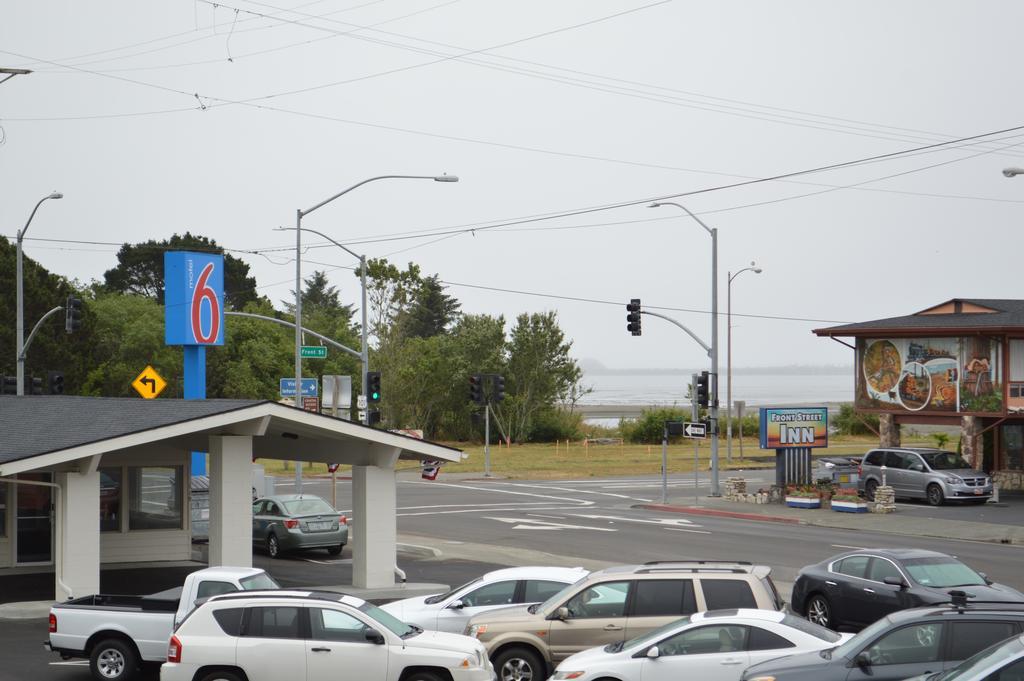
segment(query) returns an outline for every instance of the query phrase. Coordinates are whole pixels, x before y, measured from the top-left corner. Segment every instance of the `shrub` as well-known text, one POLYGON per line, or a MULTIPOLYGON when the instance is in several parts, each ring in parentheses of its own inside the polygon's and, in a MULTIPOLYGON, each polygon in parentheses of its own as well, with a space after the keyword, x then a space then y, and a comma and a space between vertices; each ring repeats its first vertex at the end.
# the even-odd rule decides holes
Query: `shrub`
POLYGON ((831 427, 838 435, 872 435, 879 430, 879 418, 877 414, 857 414, 852 403, 845 403, 840 406, 838 414, 833 415, 831 419, 831 427))
POLYGON ((539 412, 534 418, 528 438, 529 442, 551 442, 556 440, 577 439, 582 438, 583 422, 582 413, 558 409, 550 409, 539 412))
MULTIPOLYGON (((665 421, 692 421, 691 411, 678 408, 659 408, 643 411, 639 419, 633 420, 621 419, 619 427, 623 437, 627 442, 646 444, 661 443, 665 421)), ((679 441, 680 437, 672 437, 669 441, 679 441)))

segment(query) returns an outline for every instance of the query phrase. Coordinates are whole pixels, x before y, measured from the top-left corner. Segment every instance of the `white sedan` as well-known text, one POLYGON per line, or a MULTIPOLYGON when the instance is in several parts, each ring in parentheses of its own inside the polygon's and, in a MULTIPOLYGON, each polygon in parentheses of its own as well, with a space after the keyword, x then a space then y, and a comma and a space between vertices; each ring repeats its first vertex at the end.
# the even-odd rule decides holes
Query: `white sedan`
POLYGON ((404 622, 429 630, 442 631, 461 634, 472 615, 506 606, 542 602, 567 586, 588 575, 588 571, 578 567, 571 568, 553 567, 516 567, 497 570, 443 594, 405 599, 382 605, 382 609, 404 622))
POLYGON ((741 609, 702 612, 675 621, 640 637, 602 647, 592 648, 570 656, 559 665, 551 679, 587 681, 597 679, 612 679, 622 681, 677 681, 681 679, 698 679, 702 681, 737 681, 748 666, 765 660, 834 647, 853 635, 839 634, 803 619, 777 611, 741 609))

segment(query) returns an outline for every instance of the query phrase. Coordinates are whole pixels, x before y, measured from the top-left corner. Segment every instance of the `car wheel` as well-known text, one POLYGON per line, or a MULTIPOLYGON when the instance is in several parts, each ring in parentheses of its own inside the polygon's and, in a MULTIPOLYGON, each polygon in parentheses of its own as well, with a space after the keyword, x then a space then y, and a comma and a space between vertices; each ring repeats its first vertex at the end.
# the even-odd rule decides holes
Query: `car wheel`
POLYGON ((819 594, 814 594, 808 601, 806 618, 810 621, 821 626, 828 628, 833 628, 833 618, 830 604, 826 598, 819 594))
POLYGON ((444 681, 443 677, 435 673, 427 671, 416 671, 404 677, 403 681, 444 681))
POLYGON ((280 546, 275 534, 271 533, 266 540, 266 550, 270 557, 277 558, 280 556, 280 546))
POLYGON ((329 547, 327 548, 327 552, 332 556, 337 556, 341 554, 344 548, 344 544, 338 544, 340 545, 329 547))
POLYGON ((944 502, 944 494, 940 485, 932 483, 928 486, 926 491, 928 503, 933 506, 941 506, 944 502))
POLYGON ((215 671, 201 677, 201 681, 242 681, 242 677, 233 672, 227 671, 215 671))
POLYGON ((127 681, 135 676, 138 666, 138 659, 133 647, 122 639, 112 638, 101 641, 93 647, 90 657, 90 669, 94 678, 112 681, 127 681))
POLYGON ((494 665, 498 681, 543 681, 546 677, 544 663, 536 653, 526 647, 511 647, 500 652, 494 659, 494 665))
POLYGON ((865 498, 869 501, 875 501, 876 492, 879 484, 876 480, 868 480, 865 484, 865 498))

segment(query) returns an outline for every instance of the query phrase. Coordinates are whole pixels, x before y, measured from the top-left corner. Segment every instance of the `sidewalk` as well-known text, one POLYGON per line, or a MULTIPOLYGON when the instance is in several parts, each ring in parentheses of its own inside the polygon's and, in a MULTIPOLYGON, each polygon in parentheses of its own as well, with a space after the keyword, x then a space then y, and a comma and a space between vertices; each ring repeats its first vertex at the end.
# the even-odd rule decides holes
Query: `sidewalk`
POLYGON ((1024 545, 1024 527, 1015 525, 926 517, 918 513, 902 512, 898 506, 896 512, 888 514, 863 513, 859 514, 837 512, 829 509, 798 509, 779 504, 756 504, 728 501, 720 497, 701 497, 699 505, 675 504, 638 504, 633 507, 692 515, 742 519, 753 521, 799 524, 916 536, 1024 545))

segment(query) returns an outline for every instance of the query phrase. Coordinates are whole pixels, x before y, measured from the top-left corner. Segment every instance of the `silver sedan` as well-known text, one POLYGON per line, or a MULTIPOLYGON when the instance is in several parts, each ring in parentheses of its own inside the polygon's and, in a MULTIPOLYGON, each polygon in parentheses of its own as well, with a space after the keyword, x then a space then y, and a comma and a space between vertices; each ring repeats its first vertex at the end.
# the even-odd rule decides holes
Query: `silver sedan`
POLYGON ((253 502, 253 545, 264 547, 269 555, 276 558, 283 552, 297 550, 325 548, 331 556, 339 555, 348 539, 347 519, 322 498, 314 495, 279 495, 261 498, 253 502))

